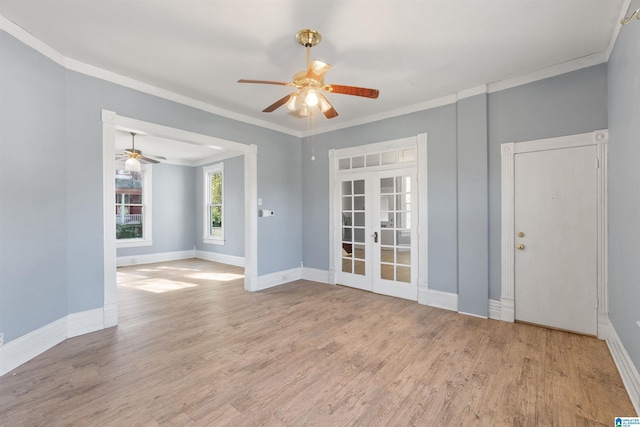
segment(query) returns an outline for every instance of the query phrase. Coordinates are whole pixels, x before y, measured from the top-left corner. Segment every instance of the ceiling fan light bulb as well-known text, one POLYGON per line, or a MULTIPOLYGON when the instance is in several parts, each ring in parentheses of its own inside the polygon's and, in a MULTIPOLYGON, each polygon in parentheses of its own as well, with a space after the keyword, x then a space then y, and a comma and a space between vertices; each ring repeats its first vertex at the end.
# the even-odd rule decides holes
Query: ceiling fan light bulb
POLYGON ((307 93, 305 99, 305 104, 312 107, 318 104, 318 96, 315 91, 316 90, 310 89, 307 93))
POLYGON ((295 111, 297 108, 297 100, 298 96, 297 93, 293 93, 295 94, 292 94, 286 104, 287 108, 291 111, 295 111))
POLYGON ((125 170, 130 171, 136 172, 140 172, 141 168, 140 162, 136 159, 134 158, 130 158, 126 160, 125 165, 125 170))
POLYGON ((326 113, 327 111, 331 109, 331 106, 327 100, 324 96, 320 96, 319 99, 318 104, 320 109, 322 113, 326 113))
POLYGON ((310 114, 310 112, 306 105, 304 106, 302 106, 299 112, 300 116, 305 117, 309 116, 310 114))

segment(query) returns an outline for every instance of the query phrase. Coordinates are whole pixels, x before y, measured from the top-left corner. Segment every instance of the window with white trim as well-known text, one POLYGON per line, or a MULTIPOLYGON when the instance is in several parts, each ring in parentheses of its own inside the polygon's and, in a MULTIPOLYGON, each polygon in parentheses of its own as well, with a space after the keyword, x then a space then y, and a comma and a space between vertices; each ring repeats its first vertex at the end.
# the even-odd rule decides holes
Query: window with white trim
POLYGON ((203 239, 204 243, 224 245, 224 239, 224 163, 214 165, 203 168, 203 173, 204 181, 203 185, 204 191, 204 234, 203 239))
POLYGON ((142 246, 148 246, 152 245, 151 226, 151 165, 142 165, 141 172, 129 171, 121 169, 115 169, 115 198, 116 230, 116 247, 120 248, 142 246))

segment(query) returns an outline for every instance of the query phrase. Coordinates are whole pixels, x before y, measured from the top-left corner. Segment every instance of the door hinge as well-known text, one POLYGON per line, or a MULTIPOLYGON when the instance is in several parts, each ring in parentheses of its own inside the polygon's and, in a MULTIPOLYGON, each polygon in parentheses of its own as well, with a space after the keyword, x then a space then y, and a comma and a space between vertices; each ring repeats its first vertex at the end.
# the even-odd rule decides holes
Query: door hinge
POLYGON ((600 160, 598 157, 596 160, 596 168, 599 169, 600 167, 600 160))

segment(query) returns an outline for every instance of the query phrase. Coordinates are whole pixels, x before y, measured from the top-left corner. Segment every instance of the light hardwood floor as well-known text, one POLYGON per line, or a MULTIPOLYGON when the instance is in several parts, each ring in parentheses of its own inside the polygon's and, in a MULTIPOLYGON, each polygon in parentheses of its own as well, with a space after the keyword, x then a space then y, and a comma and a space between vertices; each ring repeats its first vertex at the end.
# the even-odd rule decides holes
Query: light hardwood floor
POLYGON ((97 426, 284 425, 487 426, 612 426, 614 417, 635 415, 605 343, 594 338, 522 324, 513 324, 463 315, 407 301, 343 287, 299 281, 251 294, 243 290, 242 269, 198 260, 118 268, 120 326, 71 339, 0 378, 0 426, 97 426))

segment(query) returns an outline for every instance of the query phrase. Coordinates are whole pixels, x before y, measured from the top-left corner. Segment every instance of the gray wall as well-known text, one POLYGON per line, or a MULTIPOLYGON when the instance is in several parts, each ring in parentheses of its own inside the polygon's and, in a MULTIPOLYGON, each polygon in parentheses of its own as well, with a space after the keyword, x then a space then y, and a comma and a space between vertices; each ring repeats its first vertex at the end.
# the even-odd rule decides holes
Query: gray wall
POLYGON ((631 24, 622 28, 609 62, 608 73, 608 95, 610 143, 609 147, 608 190, 609 262, 608 266, 609 306, 609 316, 620 338, 636 367, 640 371, 640 329, 636 323, 640 318, 640 261, 640 144, 640 25, 631 24))
POLYGON ((204 212, 202 208, 203 204, 203 167, 194 168, 193 172, 195 184, 192 188, 195 195, 195 231, 193 243, 198 250, 213 252, 240 257, 244 257, 245 249, 244 243, 245 233, 244 180, 244 156, 239 156, 211 164, 224 163, 224 210, 225 244, 221 245, 203 244, 204 212))
POLYGON ((194 190, 194 167, 165 164, 161 163, 152 166, 152 233, 153 245, 138 247, 117 249, 117 256, 128 256, 190 250, 194 247, 195 241, 196 225, 194 221, 194 211, 201 205, 197 205, 194 190))
POLYGON ((300 266, 301 249, 300 142, 298 138, 221 117, 65 69, 50 61, 4 32, 0 32, 0 89, 0 167, 0 216, 0 328, 7 342, 69 314, 102 307, 104 298, 103 277, 104 247, 102 225, 102 109, 114 111, 120 115, 234 141, 258 146, 258 192, 278 214, 271 223, 258 223, 258 275, 300 266))
POLYGON ((68 160, 64 134, 65 72, 58 66, 0 32, 0 278, 0 331, 4 331, 6 342, 56 320, 67 313, 68 251, 67 234, 76 228, 75 217, 67 216, 67 210, 84 202, 83 195, 70 192, 67 199, 67 175, 83 181, 81 170, 67 170, 68 160))
POLYGON ((488 317, 489 272, 488 215, 488 141, 487 118, 487 94, 459 100, 457 104, 458 200, 458 269, 459 273, 458 294, 459 311, 488 317))

